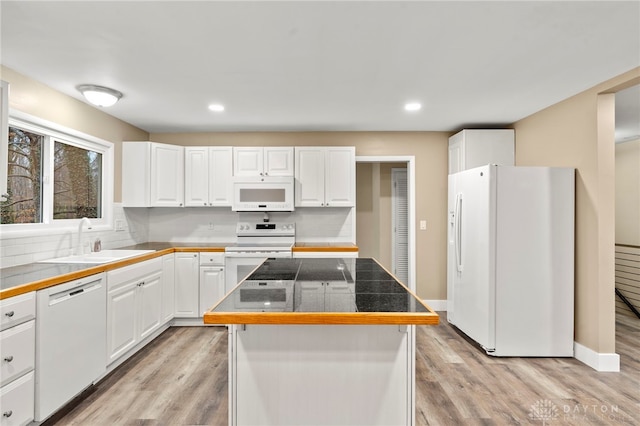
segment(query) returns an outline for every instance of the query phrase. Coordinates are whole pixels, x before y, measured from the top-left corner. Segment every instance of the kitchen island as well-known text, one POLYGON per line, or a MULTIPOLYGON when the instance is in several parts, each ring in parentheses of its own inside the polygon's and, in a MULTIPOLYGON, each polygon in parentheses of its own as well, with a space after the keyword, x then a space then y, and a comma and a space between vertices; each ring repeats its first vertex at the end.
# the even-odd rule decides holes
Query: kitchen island
POLYGON ((268 259, 226 296, 223 300, 204 315, 204 322, 211 324, 229 324, 229 424, 234 425, 300 425, 311 424, 334 425, 413 425, 415 420, 415 325, 438 325, 439 317, 373 259, 360 258, 344 259, 312 259, 268 259))

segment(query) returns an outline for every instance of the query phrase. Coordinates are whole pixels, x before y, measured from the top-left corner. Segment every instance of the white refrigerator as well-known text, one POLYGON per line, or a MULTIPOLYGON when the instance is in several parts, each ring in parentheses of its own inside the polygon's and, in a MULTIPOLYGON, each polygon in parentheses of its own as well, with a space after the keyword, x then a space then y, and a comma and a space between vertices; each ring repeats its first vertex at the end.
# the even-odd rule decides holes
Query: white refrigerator
POLYGON ((488 354, 496 356, 551 357, 573 356, 574 314, 574 168, 522 167, 488 165, 449 175, 448 214, 447 316, 449 322, 483 347, 488 354))

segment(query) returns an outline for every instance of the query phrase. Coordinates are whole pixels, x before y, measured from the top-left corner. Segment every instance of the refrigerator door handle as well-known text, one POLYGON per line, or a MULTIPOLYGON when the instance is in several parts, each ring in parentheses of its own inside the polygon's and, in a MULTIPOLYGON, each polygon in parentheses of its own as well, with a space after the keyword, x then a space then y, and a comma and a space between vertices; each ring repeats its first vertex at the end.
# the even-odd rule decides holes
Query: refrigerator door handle
POLYGON ((463 272, 461 247, 462 231, 462 221, 461 217, 462 211, 462 193, 456 194, 455 219, 455 225, 454 244, 455 248, 456 268, 459 274, 463 272))

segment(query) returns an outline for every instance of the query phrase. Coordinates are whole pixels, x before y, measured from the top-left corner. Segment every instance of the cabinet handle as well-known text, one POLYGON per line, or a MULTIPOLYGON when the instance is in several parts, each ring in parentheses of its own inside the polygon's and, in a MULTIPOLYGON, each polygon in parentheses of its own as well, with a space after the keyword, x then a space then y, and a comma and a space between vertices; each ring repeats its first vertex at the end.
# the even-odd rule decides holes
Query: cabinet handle
POLYGON ((208 203, 204 202, 204 206, 207 206, 207 204, 208 203))
POLYGON ((5 315, 10 318, 14 316, 14 311, 8 311, 10 312, 6 312, 5 315))
POLYGON ((12 416, 12 410, 10 410, 5 412, 4 411, 3 416, 7 418, 12 416))
POLYGON ((6 357, 5 356, 4 361, 8 362, 12 362, 14 358, 12 355, 10 355, 6 357))

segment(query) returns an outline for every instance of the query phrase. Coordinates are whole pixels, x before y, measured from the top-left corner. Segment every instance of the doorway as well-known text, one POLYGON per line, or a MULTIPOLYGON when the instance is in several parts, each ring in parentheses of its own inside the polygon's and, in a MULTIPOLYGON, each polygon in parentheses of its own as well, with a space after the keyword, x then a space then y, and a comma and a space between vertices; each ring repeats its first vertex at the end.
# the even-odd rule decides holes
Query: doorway
POLYGON ((361 257, 372 257, 379 261, 384 267, 394 274, 394 252, 405 253, 406 272, 404 277, 396 276, 414 292, 416 285, 415 225, 415 181, 414 156, 356 156, 357 199, 356 208, 356 239, 361 257), (406 177, 406 237, 404 241, 398 241, 399 245, 394 248, 393 222, 392 169, 401 169, 406 177))

